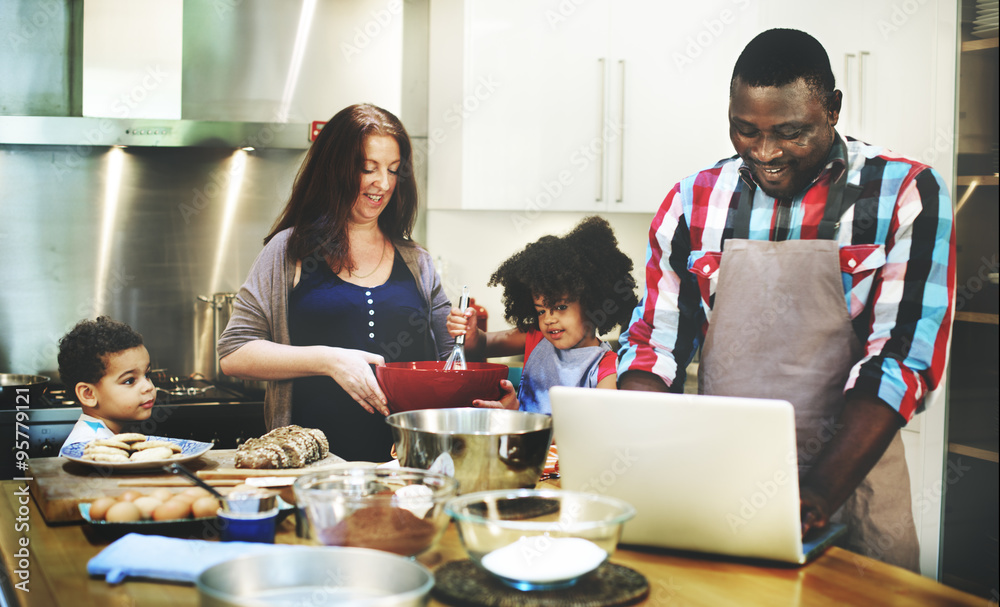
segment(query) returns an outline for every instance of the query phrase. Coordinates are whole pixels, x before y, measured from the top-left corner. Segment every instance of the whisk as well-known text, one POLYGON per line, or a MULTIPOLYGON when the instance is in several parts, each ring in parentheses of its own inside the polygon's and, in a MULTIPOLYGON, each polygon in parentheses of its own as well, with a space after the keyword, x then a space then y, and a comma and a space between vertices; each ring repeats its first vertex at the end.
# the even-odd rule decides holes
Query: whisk
MULTIPOLYGON (((446 362, 443 370, 464 370, 467 368, 464 348, 465 333, 456 337, 456 342, 454 348, 446 362)), ((459 308, 463 313, 469 304, 469 290, 468 286, 464 286, 460 297, 459 308)))

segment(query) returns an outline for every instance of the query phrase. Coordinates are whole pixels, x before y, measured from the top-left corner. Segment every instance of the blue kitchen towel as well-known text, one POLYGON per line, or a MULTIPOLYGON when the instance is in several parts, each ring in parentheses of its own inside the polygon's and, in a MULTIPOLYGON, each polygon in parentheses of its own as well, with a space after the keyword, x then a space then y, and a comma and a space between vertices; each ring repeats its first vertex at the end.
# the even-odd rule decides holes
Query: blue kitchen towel
POLYGON ((243 555, 263 553, 278 553, 309 548, 304 546, 270 544, 246 542, 220 542, 184 539, 134 533, 129 533, 109 545, 88 562, 87 568, 89 575, 104 575, 108 583, 116 584, 128 577, 139 577, 193 583, 201 572, 214 565, 243 555))

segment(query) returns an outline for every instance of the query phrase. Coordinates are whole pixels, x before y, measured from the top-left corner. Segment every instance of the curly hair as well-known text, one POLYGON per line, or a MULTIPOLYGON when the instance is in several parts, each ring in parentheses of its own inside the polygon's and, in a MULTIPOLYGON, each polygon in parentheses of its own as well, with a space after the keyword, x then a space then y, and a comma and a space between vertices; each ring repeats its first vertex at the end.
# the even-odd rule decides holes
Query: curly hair
POLYGON ((506 319, 523 332, 537 328, 538 315, 533 301, 539 296, 548 307, 563 299, 579 302, 587 322, 597 329, 598 334, 606 334, 617 326, 625 328, 638 301, 635 293, 636 283, 631 274, 633 266, 631 259, 618 249, 617 239, 607 221, 597 216, 590 216, 581 221, 570 233, 563 237, 545 236, 503 262, 490 278, 489 286, 502 285, 506 319))
POLYGON ((59 341, 58 365, 61 380, 71 391, 79 382, 98 383, 106 372, 106 356, 112 354, 143 345, 142 336, 128 325, 105 316, 100 316, 95 321, 85 320, 81 321, 59 341))

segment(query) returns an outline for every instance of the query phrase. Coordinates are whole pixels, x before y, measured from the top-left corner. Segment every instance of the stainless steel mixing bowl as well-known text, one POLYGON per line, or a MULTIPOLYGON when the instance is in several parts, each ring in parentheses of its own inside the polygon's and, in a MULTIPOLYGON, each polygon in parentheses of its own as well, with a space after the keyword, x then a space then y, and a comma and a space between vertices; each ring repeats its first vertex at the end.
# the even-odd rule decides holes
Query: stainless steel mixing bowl
POLYGON ((393 431, 397 456, 401 466, 433 470, 454 476, 459 482, 459 493, 499 489, 534 488, 542 473, 552 437, 551 417, 543 414, 489 409, 456 408, 452 409, 430 409, 396 413, 386 418, 393 431))

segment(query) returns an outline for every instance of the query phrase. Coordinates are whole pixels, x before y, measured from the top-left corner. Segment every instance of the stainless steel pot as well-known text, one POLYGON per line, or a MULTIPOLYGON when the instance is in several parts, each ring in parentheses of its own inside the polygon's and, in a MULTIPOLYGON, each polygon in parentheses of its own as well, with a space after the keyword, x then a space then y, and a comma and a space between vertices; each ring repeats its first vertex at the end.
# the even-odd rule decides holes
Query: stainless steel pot
POLYGON ((199 295, 196 299, 194 328, 195 332, 194 347, 194 373, 199 374, 206 379, 213 380, 222 378, 216 347, 219 338, 226 327, 232 314, 235 293, 216 293, 211 296, 199 295))
POLYGON ((552 436, 551 417, 543 414, 491 409, 453 408, 449 409, 428 409, 392 414, 385 419, 392 428, 397 456, 401 466, 439 471, 454 476, 460 483, 459 492, 463 494, 494 489, 534 488, 543 471, 552 436))
POLYGON ((49 377, 37 375, 15 374, 1 373, 0 378, 0 410, 9 410, 21 405, 35 408, 39 406, 39 400, 50 380, 49 377))

